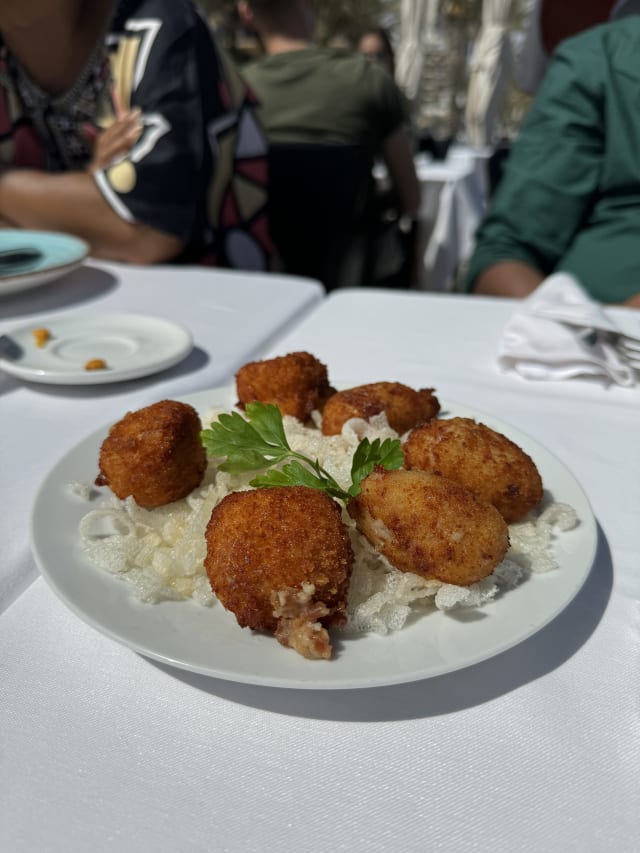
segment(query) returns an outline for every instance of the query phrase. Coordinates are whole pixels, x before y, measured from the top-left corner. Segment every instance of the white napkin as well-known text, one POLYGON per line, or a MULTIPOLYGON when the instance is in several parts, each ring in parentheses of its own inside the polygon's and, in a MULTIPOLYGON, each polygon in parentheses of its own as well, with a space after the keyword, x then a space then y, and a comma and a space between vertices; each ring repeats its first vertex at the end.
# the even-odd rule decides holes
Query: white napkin
POLYGON ((526 379, 557 380, 580 376, 602 377, 621 386, 629 387, 637 384, 633 369, 607 338, 609 333, 617 333, 618 329, 606 315, 600 304, 592 300, 574 277, 566 273, 555 273, 544 280, 514 313, 505 327, 498 353, 498 364, 505 370, 513 370, 526 379))

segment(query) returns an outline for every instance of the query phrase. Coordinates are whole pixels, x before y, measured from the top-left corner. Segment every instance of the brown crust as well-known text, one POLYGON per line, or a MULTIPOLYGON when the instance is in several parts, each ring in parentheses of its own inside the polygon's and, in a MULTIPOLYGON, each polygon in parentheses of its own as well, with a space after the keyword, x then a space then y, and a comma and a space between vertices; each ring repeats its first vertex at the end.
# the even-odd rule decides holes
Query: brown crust
POLYGON ((127 414, 111 428, 100 449, 99 474, 95 482, 99 486, 107 485, 121 499, 131 496, 140 506, 151 509, 183 498, 201 484, 207 465, 206 453, 200 441, 201 422, 194 408, 182 402, 165 400, 127 414))
MULTIPOLYGON (((318 618, 322 625, 341 624, 345 620, 347 590, 353 563, 353 554, 347 529, 342 520, 341 511, 335 501, 319 491, 302 486, 279 487, 238 492, 227 495, 213 510, 206 532, 207 552, 204 565, 213 591, 224 607, 234 613, 240 626, 277 633, 279 616, 275 616, 273 595, 286 591, 299 592, 310 586, 314 591, 307 602, 315 619, 319 611, 312 608, 319 603, 325 606, 327 612, 318 618)), ((291 618, 289 610, 279 615, 291 618)))
POLYGON ((509 524, 523 517, 540 502, 543 496, 542 480, 533 460, 509 438, 476 421, 466 418, 452 418, 432 421, 413 430, 403 446, 406 467, 427 471, 455 480, 470 490, 480 499, 494 505, 509 524))
POLYGON ((328 399, 323 410, 322 431, 326 436, 340 434, 345 421, 355 417, 367 420, 381 412, 385 412, 390 426, 400 434, 436 416, 441 407, 431 388, 416 390, 397 382, 376 382, 355 387, 337 392, 328 399))
POLYGON ((335 391, 329 385, 327 367, 308 352, 294 352, 287 355, 266 360, 247 363, 238 370, 235 376, 239 407, 244 408, 247 403, 256 401, 278 405, 283 415, 291 415, 305 422, 314 410, 322 410, 325 400, 335 391))
POLYGON ((448 583, 466 586, 488 576, 504 557, 509 545, 508 527, 496 509, 479 501, 467 490, 455 482, 421 471, 389 471, 379 468, 363 480, 361 494, 349 502, 348 511, 365 537, 399 570, 448 583))

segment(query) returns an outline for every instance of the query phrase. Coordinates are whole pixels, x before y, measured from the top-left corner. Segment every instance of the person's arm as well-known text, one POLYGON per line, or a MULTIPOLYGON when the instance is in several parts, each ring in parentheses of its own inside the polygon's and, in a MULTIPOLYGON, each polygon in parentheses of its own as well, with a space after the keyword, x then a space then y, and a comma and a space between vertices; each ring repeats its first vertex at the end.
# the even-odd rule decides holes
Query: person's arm
POLYGON ((623 304, 626 307, 640 309, 640 292, 626 299, 623 304))
POLYGON ((603 126, 602 44, 595 38, 578 42, 574 40, 558 50, 506 163, 505 171, 486 216, 476 234, 476 245, 467 272, 466 289, 477 293, 516 296, 526 295, 556 268, 582 226, 598 192, 604 147, 603 126))
POLYGON ((61 231, 77 235, 89 243, 94 256, 106 259, 146 264, 172 260, 180 251, 184 243, 177 238, 136 222, 130 222, 118 216, 104 199, 90 174, 81 172, 50 174, 36 170, 11 169, 0 175, 0 219, 7 218, 15 227, 61 231))
POLYGON ((524 298, 534 291, 543 280, 544 276, 539 270, 525 263, 518 261, 504 261, 493 265, 484 270, 477 278, 475 282, 474 293, 481 295, 490 295, 508 297, 524 298))
POLYGON ((401 213, 413 219, 417 217, 420 208, 421 194, 419 182, 416 174, 410 141, 407 132, 403 127, 399 127, 382 142, 382 151, 392 185, 399 203, 401 213))
MULTIPOLYGON (((166 4, 166 9, 157 21, 133 18, 125 21, 122 35, 128 49, 111 50, 115 119, 95 140, 93 161, 88 167, 89 175, 52 175, 47 191, 65 187, 79 204, 90 205, 91 216, 75 223, 77 233, 88 235, 101 257, 147 263, 172 260, 188 247, 199 250, 203 239, 202 220, 206 188, 212 168, 204 125, 203 99, 218 97, 217 57, 211 35, 199 14, 184 4, 166 4), (145 33, 133 63, 130 49, 132 34, 145 33), (101 233, 95 236, 96 219, 101 221, 101 233)), ((75 212, 64 210, 65 221, 71 225, 75 212)))

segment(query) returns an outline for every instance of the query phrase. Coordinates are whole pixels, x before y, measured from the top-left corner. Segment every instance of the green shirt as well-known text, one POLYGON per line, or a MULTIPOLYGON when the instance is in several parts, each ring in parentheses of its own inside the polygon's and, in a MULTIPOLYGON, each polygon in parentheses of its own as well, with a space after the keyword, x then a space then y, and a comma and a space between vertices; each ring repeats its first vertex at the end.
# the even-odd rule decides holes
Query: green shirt
POLYGON ((467 273, 467 290, 471 290, 478 275, 490 266, 504 260, 519 260, 531 264, 546 275, 558 269, 572 273, 596 300, 615 303, 640 292, 640 16, 631 16, 587 31, 563 43, 557 51, 507 161, 505 172, 487 215, 476 234, 476 247, 467 273))
POLYGON ((385 138, 404 124, 404 113, 401 95, 388 73, 364 56, 352 51, 315 47, 267 56, 244 67, 241 72, 261 102, 260 116, 269 141, 279 143, 350 144, 367 145, 373 153, 377 151, 385 138))

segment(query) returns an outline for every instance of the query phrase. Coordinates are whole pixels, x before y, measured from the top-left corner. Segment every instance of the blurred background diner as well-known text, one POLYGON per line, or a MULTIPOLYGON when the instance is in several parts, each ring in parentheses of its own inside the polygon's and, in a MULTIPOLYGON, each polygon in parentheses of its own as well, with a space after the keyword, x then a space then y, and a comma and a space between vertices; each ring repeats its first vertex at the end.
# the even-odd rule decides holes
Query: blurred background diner
POLYGON ((568 272, 593 298, 603 302, 622 302, 635 307, 640 306, 640 258, 637 251, 639 238, 640 174, 636 154, 640 122, 637 106, 637 56, 640 45, 640 20, 633 4, 597 2, 563 5, 561 14, 555 5, 542 3, 536 11, 535 24, 540 28, 549 60, 536 96, 507 162, 497 193, 477 234, 475 251, 470 264, 467 287, 478 294, 527 297, 553 272, 568 272))
MULTIPOLYGON (((0 221, 7 227, 46 228, 74 233, 88 240, 96 257, 145 263, 175 260, 306 275, 321 280, 326 289, 359 284, 438 291, 525 294, 518 286, 494 289, 479 278, 491 225, 531 192, 529 183, 513 183, 516 171, 534 180, 538 168, 522 154, 545 97, 543 79, 557 76, 552 58, 577 34, 640 12, 640 0, 385 0, 357 0, 346 5, 335 0, 176 0, 101 0, 93 5, 83 0, 5 0, 0 11, 0 221), (152 18, 162 22, 156 33, 142 24, 152 18), (44 50, 52 38, 69 51, 44 50)), ((596 197, 635 186, 636 176, 623 171, 606 186, 584 188, 580 222, 597 215, 596 197)), ((538 278, 563 268, 564 248, 549 256, 539 247, 528 248, 540 256, 534 266, 538 278)), ((587 281, 582 283, 596 298, 633 299, 629 284, 607 292, 587 281)), ((573 160, 568 137, 560 127, 548 135, 550 148, 573 160)), ((586 123, 598 123, 606 104, 594 102, 586 123)), ((515 218, 512 224, 522 242, 532 239, 515 218)), ((510 248, 508 260, 522 260, 523 250, 510 248)), ((576 229, 567 223, 567 250, 576 229)), ((529 209, 527 221, 547 215, 529 209)), ((551 180, 551 197, 563 181, 551 180)))
POLYGON ((380 63, 391 77, 395 79, 395 61, 394 52, 389 33, 382 27, 374 27, 363 30, 358 37, 356 45, 356 49, 373 61, 380 63))
POLYGON ((3 0, 0 9, 0 218, 6 226, 67 232, 87 240, 95 257, 142 264, 178 260, 250 269, 266 269, 271 249, 266 220, 266 143, 254 113, 255 103, 235 69, 218 49, 210 27, 189 0, 97 0, 3 0))
MULTIPOLYGON (((401 100, 420 195, 416 213, 408 208, 380 148, 374 160, 374 184, 370 186, 365 208, 351 230, 349 262, 328 286, 367 284, 434 290, 455 290, 472 249, 473 235, 484 214, 502 162, 526 112, 530 97, 515 87, 512 71, 514 47, 526 28, 531 4, 517 0, 499 6, 478 0, 364 0, 346 5, 330 1, 314 4, 315 21, 308 20, 307 44, 363 53, 393 78, 401 100)), ((218 35, 260 98, 259 68, 264 68, 266 47, 259 34, 235 4, 202 0, 218 35)), ((277 188, 282 174, 276 161, 270 185, 271 213, 280 209, 284 194, 277 188)), ((290 220, 299 208, 298 200, 286 203, 290 220)), ((283 266, 299 273, 305 269, 288 259, 283 266)), ((297 197, 301 196, 304 183, 299 175, 297 197)), ((289 238, 298 247, 302 240, 289 238)))
POLYGON ((376 248, 368 233, 370 206, 374 187, 372 171, 376 156, 384 161, 400 213, 414 221, 419 209, 420 195, 401 95, 386 69, 354 50, 321 46, 314 42, 315 21, 314 6, 310 0, 241 0, 239 10, 242 23, 259 37, 264 54, 241 69, 260 102, 260 114, 269 143, 270 231, 287 271, 317 278, 329 289, 366 280, 371 275, 367 267, 367 252, 376 248), (361 248, 359 258, 354 250, 361 248))

